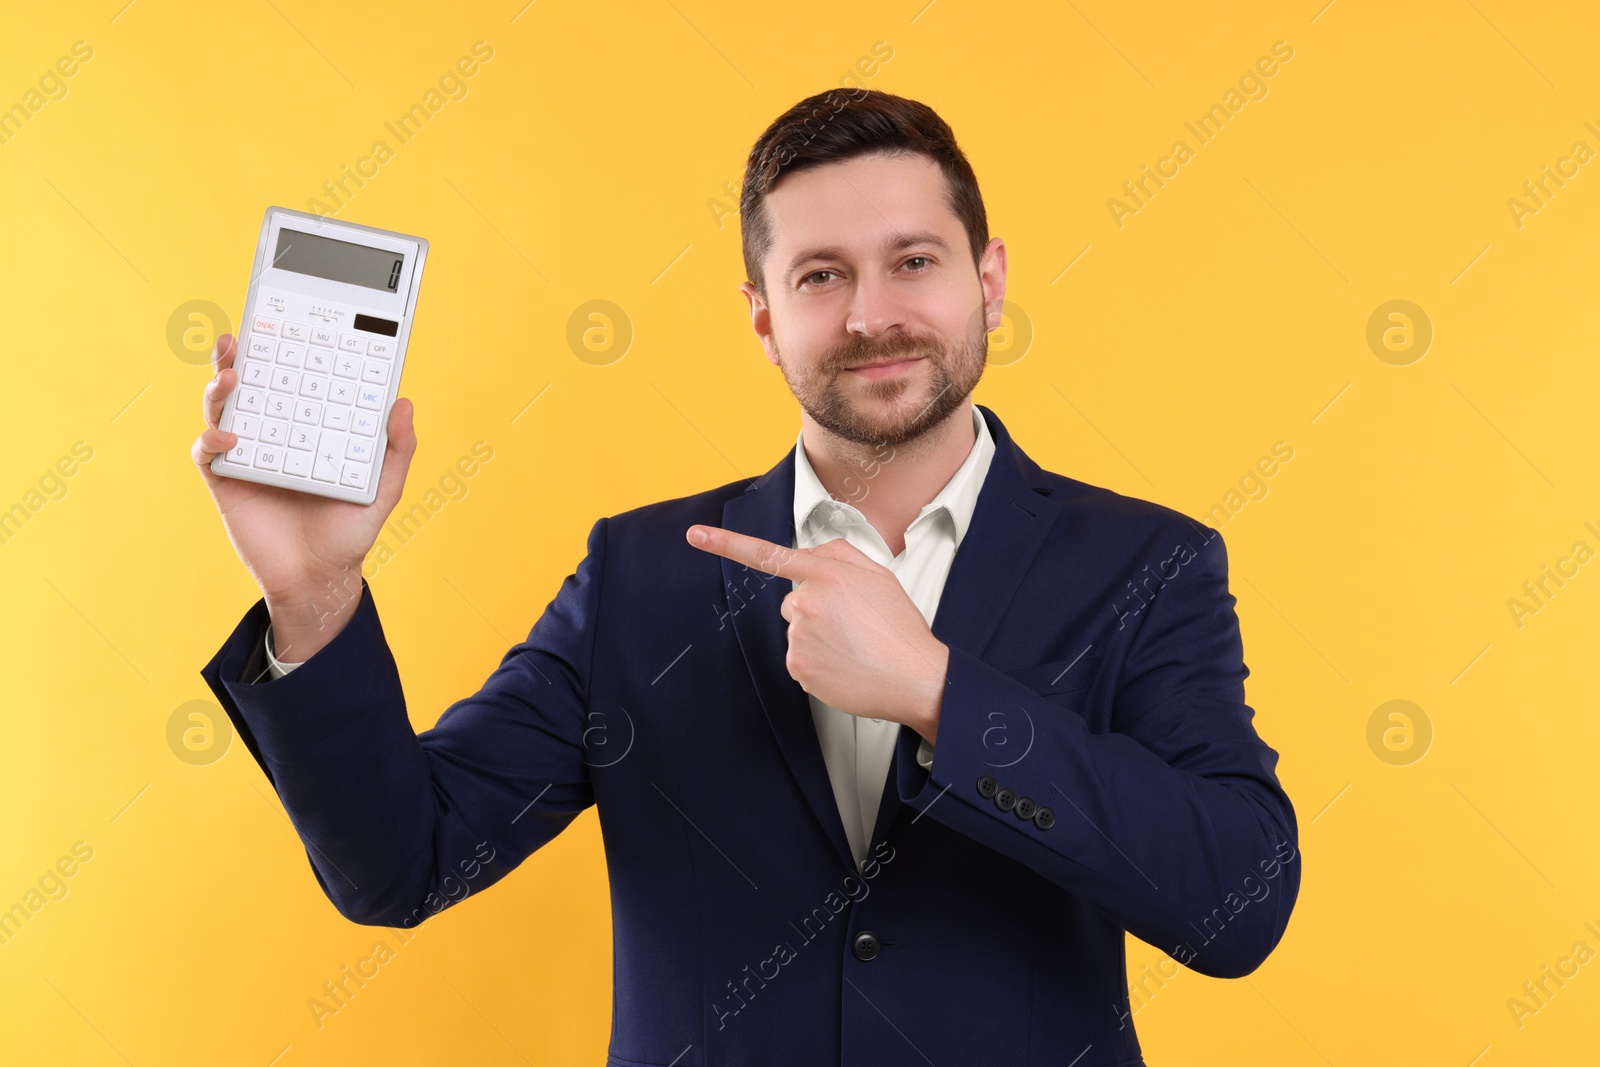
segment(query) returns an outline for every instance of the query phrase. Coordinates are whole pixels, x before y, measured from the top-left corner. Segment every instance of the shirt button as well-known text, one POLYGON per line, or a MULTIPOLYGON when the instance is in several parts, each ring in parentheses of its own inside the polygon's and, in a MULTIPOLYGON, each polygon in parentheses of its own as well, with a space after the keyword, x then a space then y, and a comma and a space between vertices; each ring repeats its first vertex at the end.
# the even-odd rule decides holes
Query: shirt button
POLYGON ((878 955, 880 944, 875 935, 869 931, 863 931, 856 936, 853 943, 853 954, 862 961, 870 961, 878 955))

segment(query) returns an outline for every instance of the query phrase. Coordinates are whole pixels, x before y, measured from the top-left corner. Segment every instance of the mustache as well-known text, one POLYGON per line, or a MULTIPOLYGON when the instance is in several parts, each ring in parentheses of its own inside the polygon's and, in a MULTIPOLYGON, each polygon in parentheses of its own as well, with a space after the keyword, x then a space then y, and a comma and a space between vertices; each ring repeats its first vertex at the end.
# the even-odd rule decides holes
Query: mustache
POLYGON ((858 337, 848 344, 832 351, 827 362, 830 369, 841 371, 862 364, 888 361, 896 357, 912 356, 917 354, 934 355, 942 353, 943 348, 936 338, 898 333, 879 338, 858 337))

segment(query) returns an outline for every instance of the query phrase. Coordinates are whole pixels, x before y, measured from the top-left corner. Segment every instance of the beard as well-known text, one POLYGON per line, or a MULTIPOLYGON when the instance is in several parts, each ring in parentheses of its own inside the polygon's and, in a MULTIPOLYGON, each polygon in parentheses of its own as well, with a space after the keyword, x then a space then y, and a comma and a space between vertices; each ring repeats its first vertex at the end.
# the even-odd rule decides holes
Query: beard
POLYGON ((978 382, 987 364, 988 336, 980 321, 976 339, 967 338, 954 345, 937 335, 888 334, 874 339, 857 335, 849 342, 825 353, 811 368, 793 368, 778 351, 780 369, 802 409, 819 425, 840 438, 865 446, 900 446, 918 438, 959 408, 978 382), (848 368, 898 357, 923 356, 921 362, 891 377, 875 379, 856 376, 848 368))

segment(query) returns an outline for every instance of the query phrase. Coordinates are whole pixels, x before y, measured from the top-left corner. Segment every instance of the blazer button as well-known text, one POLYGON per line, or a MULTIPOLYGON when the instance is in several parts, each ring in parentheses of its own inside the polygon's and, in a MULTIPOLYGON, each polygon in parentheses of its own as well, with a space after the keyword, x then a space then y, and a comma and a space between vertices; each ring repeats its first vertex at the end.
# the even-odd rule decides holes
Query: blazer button
POLYGON ((1033 816, 1033 820, 1036 826, 1041 830, 1049 830, 1054 824, 1055 820, 1055 816, 1051 808, 1042 806, 1037 808, 1033 816))
POLYGON ((1026 821, 1032 819, 1037 809, 1037 807, 1030 797, 1019 797, 1016 803, 1014 810, 1015 814, 1021 819, 1026 821))
POLYGON ((875 935, 869 931, 863 931, 856 936, 853 943, 853 951, 855 956, 862 961, 870 961, 878 955, 880 944, 875 935))
POLYGON ((1017 797, 1011 789, 1002 788, 995 795, 993 799, 997 808, 1005 813, 1011 811, 1017 803, 1017 797))
POLYGON ((998 784, 996 778, 986 775, 979 778, 976 785, 979 795, 986 799, 993 798, 998 790, 998 784))

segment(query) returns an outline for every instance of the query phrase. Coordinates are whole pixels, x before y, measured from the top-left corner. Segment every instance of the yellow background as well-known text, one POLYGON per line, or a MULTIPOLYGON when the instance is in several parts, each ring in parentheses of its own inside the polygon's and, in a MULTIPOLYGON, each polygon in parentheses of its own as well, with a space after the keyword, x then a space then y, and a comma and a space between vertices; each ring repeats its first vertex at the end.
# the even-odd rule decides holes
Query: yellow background
MULTIPOLYGON (((715 211, 765 124, 801 97, 836 85, 881 40, 894 54, 861 82, 930 103, 953 126, 982 183, 993 233, 1008 241, 1010 333, 1033 324, 1026 352, 1000 335, 978 394, 1044 467, 1203 517, 1281 439, 1295 454, 1225 525, 1257 719, 1300 818, 1305 883, 1285 940, 1256 974, 1230 982, 1183 971, 1139 1005, 1136 1023, 1151 1065, 1548 1064, 1592 1057, 1600 1027, 1600 964, 1589 963, 1519 1028, 1506 1002, 1600 928, 1594 657, 1600 566, 1589 562, 1519 628, 1506 602, 1600 526, 1594 440, 1598 161, 1518 226, 1506 202, 1600 125, 1595 15, 1582 4, 1305 2, 1227 5, 903 2, 769 6, 724 0, 346 5, 273 0, 234 5, 111 0, 11 6, 0 42, 0 107, 18 101, 80 39, 94 54, 0 151, 6 255, 0 261, 0 508, 18 502, 77 440, 94 454, 1 550, 0 909, 19 901, 80 840, 94 855, 0 952, 0 1062, 98 1064, 601 1063, 609 1033, 611 944, 603 855, 593 810, 493 891, 427 923, 342 1010, 316 1025, 306 1001, 393 932, 347 924, 322 896, 282 808, 240 742, 208 766, 181 762, 166 740, 175 708, 211 696, 197 673, 255 598, 188 456, 208 372, 167 345, 168 319, 193 300, 239 315, 263 208, 304 208, 481 39, 495 54, 339 214, 432 241, 402 393, 415 400, 421 443, 403 505, 415 503, 480 439, 495 456, 372 581, 418 729, 477 687, 553 596, 595 517, 765 472, 794 441, 798 408, 748 327, 736 216, 715 211), (1423 359, 1396 367, 1367 347, 1368 316, 1394 298, 1420 305, 1435 330, 1423 359), (595 298, 622 307, 635 333, 624 357, 596 366, 567 346, 568 316, 595 298), (1368 718, 1396 698, 1421 707, 1434 735, 1423 759, 1395 766, 1368 747, 1368 718), (1217 138, 1199 147, 1185 129, 1279 40, 1295 52, 1217 138), (1106 203, 1183 137, 1195 157, 1119 229, 1106 203)), ((1133 975, 1163 954, 1130 938, 1133 975)))

